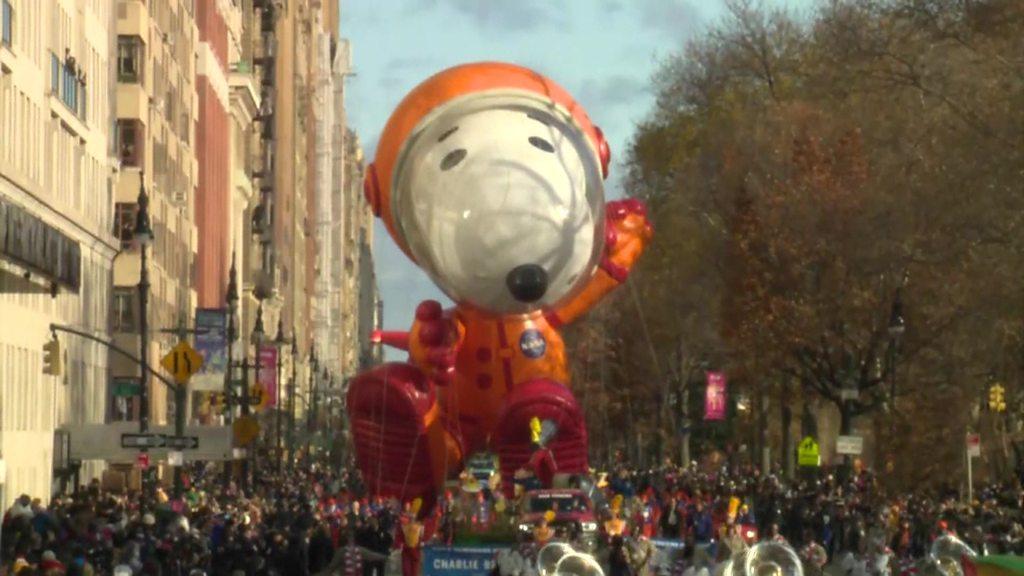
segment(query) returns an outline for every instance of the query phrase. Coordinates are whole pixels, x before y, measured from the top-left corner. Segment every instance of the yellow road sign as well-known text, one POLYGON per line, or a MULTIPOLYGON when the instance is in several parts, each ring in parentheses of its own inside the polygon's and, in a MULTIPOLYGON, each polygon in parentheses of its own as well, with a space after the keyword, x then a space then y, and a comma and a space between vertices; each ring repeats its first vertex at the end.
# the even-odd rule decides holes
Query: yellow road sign
POLYGON ((238 446, 246 446, 256 439, 259 433, 260 429, 258 421, 254 418, 250 416, 243 416, 233 422, 233 428, 235 443, 238 446))
POLYGON ((799 466, 815 467, 820 466, 820 449, 818 444, 812 437, 808 436, 802 440, 798 448, 798 462, 799 466))
POLYGON ((190 345, 186 341, 181 341, 166 355, 162 359, 161 364, 167 371, 171 373, 176 382, 180 384, 186 383, 192 375, 199 371, 203 363, 203 357, 190 345))

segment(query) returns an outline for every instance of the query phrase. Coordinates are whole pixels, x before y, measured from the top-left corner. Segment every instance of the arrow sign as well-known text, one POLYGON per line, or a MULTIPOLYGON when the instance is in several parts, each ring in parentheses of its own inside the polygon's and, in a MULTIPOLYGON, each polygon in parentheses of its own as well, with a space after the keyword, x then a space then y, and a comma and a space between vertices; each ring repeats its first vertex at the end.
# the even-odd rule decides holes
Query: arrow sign
POLYGON ((181 450, 186 449, 198 449, 199 445, 199 438, 196 436, 170 436, 166 438, 166 446, 169 448, 181 450))
POLYGON ((163 357, 161 364, 167 371, 171 373, 177 383, 182 384, 187 383, 190 377, 200 370, 203 364, 203 358, 188 342, 180 341, 168 354, 163 357))
POLYGON ((166 446, 166 437, 161 434, 137 434, 125 433, 121 435, 121 444, 122 448, 160 448, 166 446))

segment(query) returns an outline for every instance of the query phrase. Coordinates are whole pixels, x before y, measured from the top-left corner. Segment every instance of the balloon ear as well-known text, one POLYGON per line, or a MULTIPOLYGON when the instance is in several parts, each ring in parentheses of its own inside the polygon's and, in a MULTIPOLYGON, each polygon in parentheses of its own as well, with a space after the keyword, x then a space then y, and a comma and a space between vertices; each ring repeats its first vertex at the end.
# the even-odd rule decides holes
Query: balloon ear
POLYGON ((371 163, 366 169, 363 186, 364 190, 364 195, 373 212, 374 216, 381 217, 381 206, 380 189, 376 171, 375 164, 371 163))
POLYGON ((599 127, 595 125, 594 128, 596 135, 596 144, 601 165, 602 177, 606 179, 609 175, 610 159, 611 154, 609 146, 603 132, 599 127))

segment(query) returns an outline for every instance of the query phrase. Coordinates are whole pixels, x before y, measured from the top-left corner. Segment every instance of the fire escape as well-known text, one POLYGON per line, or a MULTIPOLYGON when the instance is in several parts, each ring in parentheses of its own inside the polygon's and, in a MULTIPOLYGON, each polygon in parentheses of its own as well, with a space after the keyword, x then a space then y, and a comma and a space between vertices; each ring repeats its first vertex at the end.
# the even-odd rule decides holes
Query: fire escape
POLYGON ((258 169, 252 174, 258 185, 259 203, 252 215, 252 233, 260 248, 260 265, 254 281, 254 296, 260 301, 273 296, 278 285, 274 239, 274 170, 275 148, 274 123, 275 81, 275 26, 277 14, 274 3, 270 0, 254 0, 253 7, 260 10, 259 38, 254 64, 261 70, 261 103, 259 113, 255 120, 259 123, 260 129, 259 145, 261 161, 258 169))

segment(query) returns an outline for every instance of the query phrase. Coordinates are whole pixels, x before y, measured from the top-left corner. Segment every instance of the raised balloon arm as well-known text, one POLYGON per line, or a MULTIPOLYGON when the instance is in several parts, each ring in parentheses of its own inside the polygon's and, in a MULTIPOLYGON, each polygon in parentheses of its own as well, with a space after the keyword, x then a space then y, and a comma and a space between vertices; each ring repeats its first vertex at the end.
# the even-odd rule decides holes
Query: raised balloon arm
POLYGON ((568 324, 591 309, 605 296, 626 280, 634 265, 653 235, 653 231, 646 214, 646 209, 642 202, 634 199, 608 202, 606 210, 605 252, 598 270, 581 292, 564 305, 548 313, 546 318, 556 326, 568 324))
POLYGON ((406 331, 389 331, 375 330, 371 332, 371 343, 380 343, 401 350, 408 351, 410 346, 409 341, 410 333, 406 331))

